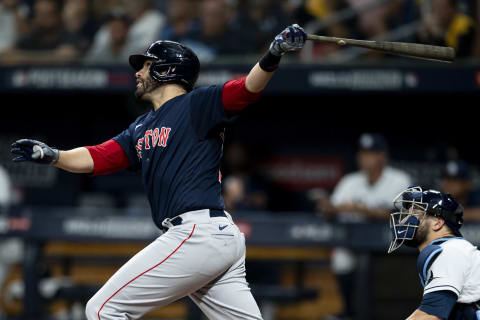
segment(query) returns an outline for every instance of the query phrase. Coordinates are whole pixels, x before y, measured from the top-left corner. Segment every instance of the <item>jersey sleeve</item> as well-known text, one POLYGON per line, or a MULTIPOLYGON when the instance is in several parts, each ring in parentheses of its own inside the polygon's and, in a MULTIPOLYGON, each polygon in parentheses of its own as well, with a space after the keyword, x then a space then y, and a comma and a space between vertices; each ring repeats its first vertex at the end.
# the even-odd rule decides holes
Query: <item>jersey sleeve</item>
POLYGON ((237 114, 250 104, 254 103, 258 100, 262 93, 263 92, 254 93, 249 91, 246 87, 246 77, 234 79, 225 83, 223 87, 222 94, 222 100, 224 109, 228 115, 233 115, 237 114))
POLYGON ((223 85, 216 85, 214 86, 202 87, 195 89, 192 93, 190 112, 193 125, 199 137, 203 138, 207 135, 209 131, 216 127, 230 123, 234 119, 227 115, 224 109, 222 99, 222 95, 223 85))
POLYGON ((133 168, 137 167, 139 163, 139 158, 137 154, 136 147, 133 137, 133 133, 137 124, 137 121, 130 125, 128 129, 125 130, 112 139, 119 144, 123 150, 133 168))
POLYGON ((131 164, 122 148, 115 140, 109 140, 99 145, 93 146, 87 146, 86 148, 89 152, 93 160, 94 164, 94 169, 92 173, 93 176, 100 175, 104 175, 114 173, 125 169, 131 166, 131 164))
POLYGON ((430 315, 436 316, 441 319, 448 319, 457 301, 457 295, 450 291, 446 290, 441 290, 425 294, 423 297, 420 305, 418 309, 430 315))
POLYGON ((464 252, 457 250, 453 247, 445 246, 442 251, 435 260, 427 272, 426 282, 424 288, 424 295, 438 291, 451 291, 458 296, 459 296, 464 284, 469 265, 469 260, 467 256, 464 252))

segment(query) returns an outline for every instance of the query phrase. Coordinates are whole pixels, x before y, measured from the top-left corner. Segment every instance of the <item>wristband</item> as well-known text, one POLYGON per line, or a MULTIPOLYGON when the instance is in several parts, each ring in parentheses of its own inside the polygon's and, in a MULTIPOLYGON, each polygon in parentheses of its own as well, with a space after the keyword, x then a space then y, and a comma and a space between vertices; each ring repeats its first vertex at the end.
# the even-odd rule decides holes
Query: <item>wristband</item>
POLYGON ((275 71, 278 67, 280 62, 281 56, 277 56, 273 54, 268 50, 263 57, 259 60, 259 65, 261 69, 267 72, 271 72, 275 71))

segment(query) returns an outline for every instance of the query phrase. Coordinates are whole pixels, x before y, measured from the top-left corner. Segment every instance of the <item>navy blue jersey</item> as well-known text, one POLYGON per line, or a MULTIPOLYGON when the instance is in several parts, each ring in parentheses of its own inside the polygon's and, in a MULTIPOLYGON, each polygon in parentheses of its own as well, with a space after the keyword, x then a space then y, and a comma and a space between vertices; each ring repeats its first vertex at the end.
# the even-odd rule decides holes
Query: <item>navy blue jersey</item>
POLYGON ((141 116, 124 131, 113 139, 121 145, 131 164, 141 166, 142 178, 152 210, 152 216, 157 226, 161 227, 162 221, 188 211, 202 209, 224 209, 224 203, 221 195, 220 170, 225 126, 230 120, 225 113, 222 101, 222 86, 211 86, 196 89, 189 93, 181 95, 169 100, 156 111, 151 111, 141 116))

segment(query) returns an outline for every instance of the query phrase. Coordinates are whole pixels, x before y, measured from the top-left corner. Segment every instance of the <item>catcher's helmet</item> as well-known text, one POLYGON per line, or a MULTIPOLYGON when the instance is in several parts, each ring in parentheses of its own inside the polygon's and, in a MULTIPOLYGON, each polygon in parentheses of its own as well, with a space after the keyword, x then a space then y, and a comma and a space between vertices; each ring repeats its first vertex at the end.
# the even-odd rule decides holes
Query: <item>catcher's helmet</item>
POLYGON ((394 200, 394 206, 398 211, 391 214, 390 226, 392 233, 392 241, 388 253, 392 252, 401 246, 405 240, 413 240, 421 218, 426 214, 444 219, 447 225, 456 236, 461 236, 460 229, 463 223, 463 208, 451 195, 442 193, 435 190, 423 190, 418 186, 416 187, 410 187, 398 195, 394 200))
POLYGON ((162 39, 151 44, 144 54, 131 55, 129 58, 130 65, 137 71, 143 68, 144 62, 149 59, 154 60, 149 69, 150 76, 155 80, 161 83, 178 83, 182 85, 189 91, 191 91, 198 77, 200 66, 199 59, 193 51, 187 47, 179 43, 162 39))

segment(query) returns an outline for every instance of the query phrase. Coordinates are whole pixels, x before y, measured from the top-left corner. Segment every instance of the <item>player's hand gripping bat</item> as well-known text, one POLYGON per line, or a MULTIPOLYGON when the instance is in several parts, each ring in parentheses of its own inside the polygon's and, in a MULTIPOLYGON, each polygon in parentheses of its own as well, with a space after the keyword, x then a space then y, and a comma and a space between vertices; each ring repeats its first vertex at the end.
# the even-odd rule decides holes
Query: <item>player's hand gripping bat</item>
POLYGON ((446 62, 452 62, 455 58, 456 53, 454 49, 450 47, 436 46, 412 43, 394 42, 383 41, 361 40, 333 37, 322 36, 307 34, 307 40, 335 43, 342 46, 350 45, 351 46, 361 47, 378 51, 381 51, 389 54, 398 55, 419 59, 446 62))

